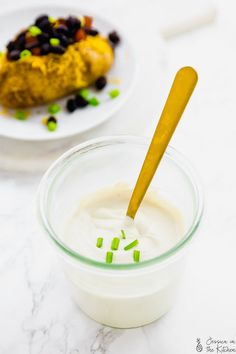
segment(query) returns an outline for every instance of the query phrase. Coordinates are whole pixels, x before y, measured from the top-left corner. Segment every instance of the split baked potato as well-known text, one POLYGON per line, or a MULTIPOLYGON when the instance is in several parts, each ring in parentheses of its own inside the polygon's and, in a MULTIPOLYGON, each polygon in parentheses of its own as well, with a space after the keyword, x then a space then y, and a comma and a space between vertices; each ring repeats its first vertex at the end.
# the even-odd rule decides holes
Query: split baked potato
MULTIPOLYGON (((108 39, 95 32, 95 36, 91 30, 81 39, 69 44, 64 48, 62 53, 57 54, 55 50, 46 54, 41 55, 35 50, 36 46, 29 50, 30 44, 39 41, 35 35, 32 41, 32 36, 26 31, 24 31, 24 45, 20 50, 16 49, 18 44, 17 40, 11 45, 7 45, 11 50, 0 58, 0 102, 3 106, 11 108, 21 108, 35 106, 46 103, 67 95, 79 89, 87 86, 93 83, 98 78, 108 72, 112 65, 114 60, 114 54, 112 46, 108 39), (19 58, 13 56, 18 50, 19 58), (31 54, 20 57, 23 52, 31 54), (27 41, 30 35, 31 39, 27 47, 27 41)), ((72 29, 69 36, 75 36, 79 29, 72 29)), ((39 28, 39 36, 44 34, 43 26, 39 28)), ((67 22, 61 24, 60 21, 59 26, 66 27, 67 22)), ((55 36, 55 31, 54 34, 48 36, 55 36)), ((80 23, 80 32, 82 27, 80 23)))

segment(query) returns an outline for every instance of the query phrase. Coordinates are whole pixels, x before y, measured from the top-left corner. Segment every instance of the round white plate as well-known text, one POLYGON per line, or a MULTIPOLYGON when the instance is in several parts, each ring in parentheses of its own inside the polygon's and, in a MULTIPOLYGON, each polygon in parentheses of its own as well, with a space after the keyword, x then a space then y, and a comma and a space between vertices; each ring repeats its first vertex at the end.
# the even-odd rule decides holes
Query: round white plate
POLYGON ((135 64, 134 53, 130 45, 122 31, 114 25, 98 15, 82 9, 66 7, 44 7, 46 6, 16 10, 5 14, 1 14, 0 19, 0 31, 1 35, 0 42, 0 46, 1 50, 5 50, 5 45, 21 29, 31 24, 38 15, 46 13, 53 17, 65 17, 69 15, 91 15, 94 19, 94 27, 98 29, 102 34, 106 35, 113 30, 117 30, 120 35, 122 40, 120 45, 115 49, 115 59, 113 67, 107 75, 109 84, 103 89, 101 93, 93 92, 102 104, 95 107, 91 106, 69 113, 64 109, 67 98, 56 101, 61 104, 62 109, 60 113, 56 115, 58 119, 58 129, 54 132, 49 132, 45 126, 41 123, 42 118, 48 115, 47 110, 47 106, 42 106, 32 109, 25 109, 30 112, 30 117, 25 121, 20 121, 12 117, 14 110, 8 114, 0 109, 0 135, 3 136, 23 140, 47 140, 64 138, 84 132, 100 124, 109 118, 120 109, 128 97, 134 84, 135 74, 135 64), (120 92, 120 96, 114 99, 110 99, 107 93, 109 90, 118 88, 120 92))

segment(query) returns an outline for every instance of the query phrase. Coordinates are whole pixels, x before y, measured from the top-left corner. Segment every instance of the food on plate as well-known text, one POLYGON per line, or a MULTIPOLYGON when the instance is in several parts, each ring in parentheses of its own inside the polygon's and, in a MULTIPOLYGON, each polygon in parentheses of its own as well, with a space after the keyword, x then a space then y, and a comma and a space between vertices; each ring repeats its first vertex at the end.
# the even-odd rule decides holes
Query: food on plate
MULTIPOLYGON (((66 18, 53 19, 47 15, 41 15, 36 20, 34 24, 23 30, 11 41, 7 44, 7 53, 0 57, 0 103, 4 106, 10 108, 21 108, 35 106, 53 101, 94 83, 98 91, 107 85, 105 75, 109 70, 114 62, 114 46, 120 42, 119 35, 114 31, 109 34, 107 38, 99 33, 92 25, 93 19, 88 16, 78 17, 70 16, 66 18)), ((76 103, 76 108, 82 106, 81 99, 77 97, 77 100, 67 102, 67 109, 71 112, 74 108, 76 103)), ((100 103, 92 97, 89 103, 95 106, 100 103)))

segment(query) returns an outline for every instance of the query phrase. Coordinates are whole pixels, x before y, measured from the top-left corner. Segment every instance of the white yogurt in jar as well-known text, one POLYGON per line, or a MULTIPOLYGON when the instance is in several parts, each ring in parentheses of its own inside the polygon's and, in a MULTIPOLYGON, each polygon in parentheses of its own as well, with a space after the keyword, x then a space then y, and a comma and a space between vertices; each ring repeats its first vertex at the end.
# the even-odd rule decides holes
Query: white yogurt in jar
POLYGON ((111 250, 112 239, 117 236, 120 240, 118 250, 114 251, 113 258, 113 263, 129 263, 133 262, 133 250, 136 249, 140 251, 140 261, 151 259, 165 252, 176 244, 181 238, 183 234, 183 223, 181 215, 176 208, 166 201, 158 199, 156 193, 147 193, 147 194, 134 220, 126 216, 126 212, 129 200, 132 192, 126 184, 121 183, 112 187, 101 190, 83 199, 79 204, 78 208, 68 221, 66 225, 63 237, 66 244, 72 249, 82 255, 94 260, 104 262, 106 258, 106 252, 111 250), (125 246, 136 240, 139 241, 137 245, 129 250, 124 250, 125 246), (97 237, 103 237, 103 244, 101 248, 96 247, 97 237), (122 229, 125 234, 125 240, 122 236, 122 229))
MULTIPOLYGON (((81 200, 76 210, 72 212, 67 220, 62 236, 64 243, 79 254, 93 260, 106 264, 106 252, 111 250, 111 243, 114 237, 120 237, 119 250, 113 251, 113 264, 134 264, 133 253, 134 249, 140 250, 140 262, 151 259, 167 251, 180 241, 184 233, 184 223, 180 213, 172 204, 165 200, 159 198, 155 192, 148 192, 134 220, 126 217, 127 207, 132 191, 126 184, 121 183, 114 186, 96 192, 81 200), (124 250, 125 246, 138 239, 138 245, 128 251, 124 250), (96 247, 97 237, 103 237, 103 244, 101 248, 96 247), (125 231, 126 238, 122 239, 121 230, 125 231)), ((182 257, 165 263, 136 269, 127 269, 121 270, 90 266, 75 263, 67 264, 65 271, 71 282, 74 298, 84 312, 97 321, 106 325, 123 328, 136 327, 153 321, 166 313, 172 304, 175 296, 175 292, 179 277, 182 272, 182 257)))

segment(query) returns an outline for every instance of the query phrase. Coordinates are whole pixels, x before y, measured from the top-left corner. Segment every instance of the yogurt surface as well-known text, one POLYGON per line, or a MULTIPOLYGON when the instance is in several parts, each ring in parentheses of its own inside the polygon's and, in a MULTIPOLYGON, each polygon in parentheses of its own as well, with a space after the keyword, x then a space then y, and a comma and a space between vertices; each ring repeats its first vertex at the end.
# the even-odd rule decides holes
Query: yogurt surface
POLYGON ((105 262, 107 251, 111 251, 111 244, 114 237, 119 237, 120 241, 118 250, 113 252, 113 263, 130 263, 134 262, 133 257, 134 248, 140 251, 140 262, 158 256, 174 246, 183 236, 184 228, 184 224, 181 215, 177 209, 167 201, 159 198, 155 192, 150 192, 146 194, 145 198, 140 207, 134 220, 126 216, 126 212, 129 200, 132 192, 126 184, 121 183, 112 187, 106 188, 88 196, 79 202, 78 208, 71 216, 66 223, 63 234, 63 241, 72 249, 82 255, 94 260, 105 262), (138 240, 138 245, 128 251, 123 248, 135 240, 138 240), (103 237, 103 244, 101 248, 96 247, 97 237, 103 237), (122 229, 125 233, 126 239, 122 238, 122 229))

